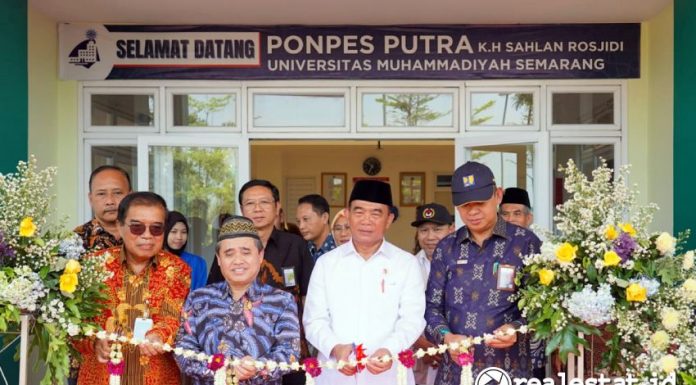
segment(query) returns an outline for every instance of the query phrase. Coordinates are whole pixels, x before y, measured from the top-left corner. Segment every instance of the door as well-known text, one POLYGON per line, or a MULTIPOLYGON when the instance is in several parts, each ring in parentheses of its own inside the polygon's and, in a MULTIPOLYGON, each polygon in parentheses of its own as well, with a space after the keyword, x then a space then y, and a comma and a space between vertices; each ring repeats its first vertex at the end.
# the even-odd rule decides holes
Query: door
POLYGON ((169 209, 179 211, 187 217, 189 224, 189 232, 187 250, 205 258, 210 266, 214 255, 214 248, 219 227, 218 219, 221 214, 232 214, 239 213, 239 205, 237 201, 237 192, 242 183, 249 179, 249 146, 248 139, 239 136, 227 135, 196 137, 187 135, 174 137, 156 136, 142 136, 138 138, 138 189, 142 191, 151 191, 160 194, 166 201, 169 209))

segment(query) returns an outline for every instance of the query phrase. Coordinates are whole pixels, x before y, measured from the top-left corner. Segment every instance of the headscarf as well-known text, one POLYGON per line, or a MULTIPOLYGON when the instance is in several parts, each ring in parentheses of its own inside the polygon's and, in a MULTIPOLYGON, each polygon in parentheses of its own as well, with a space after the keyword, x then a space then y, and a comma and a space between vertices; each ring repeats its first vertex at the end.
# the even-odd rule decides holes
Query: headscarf
POLYGON ((166 250, 170 251, 172 253, 180 256, 185 249, 188 241, 188 236, 186 241, 180 249, 173 249, 169 247, 168 242, 168 238, 169 234, 178 221, 184 224, 188 234, 190 231, 189 226, 185 217, 183 214, 177 211, 170 211, 167 217, 165 228, 164 246, 166 250))

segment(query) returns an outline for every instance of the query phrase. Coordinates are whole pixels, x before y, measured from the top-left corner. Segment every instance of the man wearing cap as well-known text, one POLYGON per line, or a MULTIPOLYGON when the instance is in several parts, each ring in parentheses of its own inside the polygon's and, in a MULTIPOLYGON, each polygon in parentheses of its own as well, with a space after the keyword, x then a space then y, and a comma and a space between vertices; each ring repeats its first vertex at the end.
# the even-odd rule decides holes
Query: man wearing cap
MULTIPOLYGON (((454 231, 454 227, 452 221, 452 216, 446 207, 436 203, 430 203, 416 207, 416 219, 410 225, 416 228, 416 244, 415 255, 420 265, 422 275, 424 284, 426 285, 430 271, 430 266, 434 250, 441 239, 454 231)), ((430 385, 434 384, 438 366, 442 356, 437 355, 435 356, 425 356, 424 358, 417 360, 414 370, 415 382, 420 385, 430 385)), ((420 336, 414 345, 414 349, 426 349, 437 346, 426 339, 424 335, 420 336)))
MULTIPOLYGON (((453 203, 465 225, 441 241, 434 252, 426 295, 426 335, 432 342, 449 344, 470 337, 476 337, 488 333, 496 335, 475 347, 473 369, 475 377, 482 369, 493 366, 503 369, 514 378, 528 378, 531 374, 531 368, 528 336, 509 330, 518 328, 525 322, 514 298, 516 292, 515 277, 522 269, 524 256, 539 251, 540 241, 533 233, 516 225, 507 223, 497 215, 497 208, 502 199, 502 190, 496 186, 492 171, 484 165, 476 162, 468 162, 455 170, 452 179, 452 193, 453 203)), ((452 351, 443 358, 435 383, 445 385, 459 384, 461 368, 456 361, 459 351, 452 351)))
MULTIPOLYGON (((226 357, 240 359, 242 363, 234 368, 234 375, 238 381, 248 380, 247 384, 264 384, 281 385, 281 371, 258 370, 254 365, 254 361, 299 362, 300 350, 300 329, 296 304, 291 294, 258 281, 257 278, 264 255, 262 243, 253 222, 245 217, 231 216, 221 226, 216 247, 216 256, 224 281, 212 284, 193 292, 188 298, 184 306, 181 325, 176 342, 177 347, 208 355, 220 353, 226 357)), ((194 385, 213 385, 215 375, 207 366, 207 362, 200 361, 195 356, 177 355, 176 360, 183 373, 191 377, 194 385)))
POLYGON ((533 222, 533 213, 532 215, 529 196, 526 190, 516 187, 511 187, 506 189, 505 189, 500 206, 500 214, 504 220, 524 228, 528 228, 533 222))
MULTIPOLYGON (((412 255, 384 240, 384 234, 393 221, 391 188, 388 183, 372 180, 363 180, 356 183, 349 199, 348 218, 352 233, 351 240, 319 258, 311 276, 303 320, 308 341, 318 349, 320 360, 348 361, 363 348, 368 358, 365 367, 347 365, 339 370, 325 370, 316 380, 317 385, 392 384, 397 383, 397 366, 391 360, 385 361, 378 359, 386 355, 393 356, 410 347, 422 332, 424 325, 424 287, 418 262, 412 255)), ((413 384, 413 373, 408 370, 408 383, 413 384)))

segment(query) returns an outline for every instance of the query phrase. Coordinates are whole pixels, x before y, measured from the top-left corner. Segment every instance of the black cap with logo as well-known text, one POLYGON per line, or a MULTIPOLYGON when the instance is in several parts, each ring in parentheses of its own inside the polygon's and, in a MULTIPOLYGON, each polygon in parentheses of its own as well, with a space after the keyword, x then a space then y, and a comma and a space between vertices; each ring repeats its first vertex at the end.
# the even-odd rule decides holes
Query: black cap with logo
POLYGON ((421 224, 431 222, 440 225, 448 225, 452 224, 452 216, 446 207, 436 203, 430 203, 416 207, 416 218, 411 224, 411 226, 416 227, 420 226, 421 224))
POLYGON ((492 197, 496 187, 494 175, 488 167, 478 162, 469 161, 455 170, 452 179, 451 187, 452 191, 452 198, 454 206, 459 206, 469 202, 486 201, 492 197))

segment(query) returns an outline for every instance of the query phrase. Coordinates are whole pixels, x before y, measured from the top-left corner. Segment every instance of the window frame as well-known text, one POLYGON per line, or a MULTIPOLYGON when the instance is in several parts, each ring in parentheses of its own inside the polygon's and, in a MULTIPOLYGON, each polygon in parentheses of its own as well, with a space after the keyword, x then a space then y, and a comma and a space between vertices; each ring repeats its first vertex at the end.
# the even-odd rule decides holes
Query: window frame
POLYGON ((166 105, 166 119, 165 132, 170 133, 241 133, 244 125, 242 121, 242 92, 241 87, 196 87, 164 86, 166 105), (178 126, 174 125, 174 115, 175 111, 174 100, 174 95, 188 95, 190 94, 224 95, 231 94, 235 95, 235 119, 236 127, 213 126, 178 126))
POLYGON ((160 87, 137 86, 123 87, 105 87, 83 87, 83 94, 84 101, 83 112, 83 127, 84 132, 127 133, 149 133, 158 132, 161 126, 160 87), (153 111, 153 125, 149 126, 140 126, 92 125, 92 95, 100 95, 98 94, 115 95, 152 95, 154 100, 153 111))

